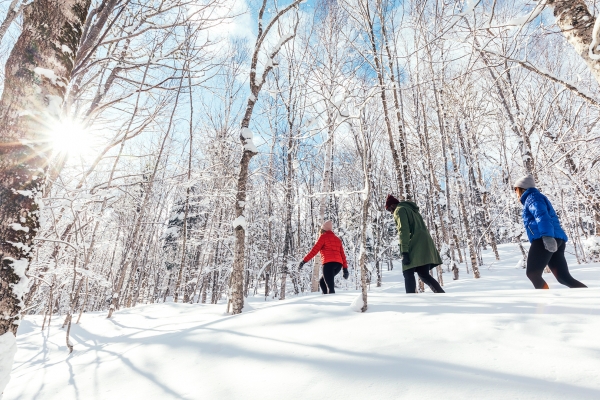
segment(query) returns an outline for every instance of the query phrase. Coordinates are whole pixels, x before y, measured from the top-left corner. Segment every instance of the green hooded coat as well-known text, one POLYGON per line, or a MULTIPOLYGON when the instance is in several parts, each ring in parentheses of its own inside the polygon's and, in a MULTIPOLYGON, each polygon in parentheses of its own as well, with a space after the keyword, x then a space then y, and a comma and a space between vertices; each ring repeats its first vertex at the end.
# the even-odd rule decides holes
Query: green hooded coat
POLYGON ((431 236, 419 212, 419 208, 414 202, 408 201, 400 201, 394 212, 394 218, 398 231, 400 247, 402 253, 409 252, 410 264, 406 265, 403 264, 403 271, 413 268, 429 264, 433 266, 441 265, 442 261, 431 236))

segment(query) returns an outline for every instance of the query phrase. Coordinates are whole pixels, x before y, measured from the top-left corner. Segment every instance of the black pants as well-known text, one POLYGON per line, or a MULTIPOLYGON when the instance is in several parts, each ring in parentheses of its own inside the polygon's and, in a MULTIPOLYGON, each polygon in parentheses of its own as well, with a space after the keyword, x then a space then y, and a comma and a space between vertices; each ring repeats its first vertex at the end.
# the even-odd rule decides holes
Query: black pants
POLYGON ((563 240, 556 239, 558 247, 557 251, 553 253, 546 250, 542 238, 532 241, 527 260, 526 274, 536 289, 549 289, 548 285, 542 277, 543 272, 546 266, 548 266, 556 278, 558 282, 570 288, 586 288, 587 286, 572 277, 568 269, 568 266, 564 255, 566 244, 563 240))
POLYGON ((335 293, 334 280, 335 276, 340 272, 342 268, 342 264, 337 262, 331 262, 323 264, 323 275, 320 280, 319 283, 323 294, 331 294, 335 293))
POLYGON ((416 272, 421 280, 430 287, 431 290, 435 293, 446 293, 439 284, 430 274, 431 265, 424 265, 403 271, 406 293, 416 293, 416 280, 414 274, 416 272))

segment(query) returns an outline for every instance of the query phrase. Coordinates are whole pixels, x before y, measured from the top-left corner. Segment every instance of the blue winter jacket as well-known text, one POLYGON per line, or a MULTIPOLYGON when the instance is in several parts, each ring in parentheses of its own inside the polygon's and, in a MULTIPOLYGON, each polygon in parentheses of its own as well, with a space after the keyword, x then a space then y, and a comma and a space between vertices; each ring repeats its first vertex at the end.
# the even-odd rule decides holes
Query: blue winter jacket
POLYGON ((520 201, 524 205, 522 215, 523 220, 529 241, 531 242, 544 236, 552 237, 557 239, 561 239, 566 242, 568 238, 561 225, 557 215, 549 200, 536 188, 529 188, 522 195, 520 201))

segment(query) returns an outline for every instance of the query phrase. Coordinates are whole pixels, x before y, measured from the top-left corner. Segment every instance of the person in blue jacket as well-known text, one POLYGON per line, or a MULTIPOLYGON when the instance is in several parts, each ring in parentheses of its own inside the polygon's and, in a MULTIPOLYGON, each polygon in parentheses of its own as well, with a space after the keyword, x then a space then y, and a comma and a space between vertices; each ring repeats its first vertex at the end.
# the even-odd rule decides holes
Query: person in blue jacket
POLYGON ((514 185, 515 192, 523 205, 522 217, 529 240, 531 244, 527 260, 526 274, 536 289, 549 289, 548 285, 542 277, 544 269, 548 266, 556 278, 558 282, 571 288, 583 288, 588 287, 571 276, 564 254, 568 238, 561 226, 560 222, 556 213, 548 198, 539 191, 536 187, 534 179, 530 174, 517 180, 514 185))

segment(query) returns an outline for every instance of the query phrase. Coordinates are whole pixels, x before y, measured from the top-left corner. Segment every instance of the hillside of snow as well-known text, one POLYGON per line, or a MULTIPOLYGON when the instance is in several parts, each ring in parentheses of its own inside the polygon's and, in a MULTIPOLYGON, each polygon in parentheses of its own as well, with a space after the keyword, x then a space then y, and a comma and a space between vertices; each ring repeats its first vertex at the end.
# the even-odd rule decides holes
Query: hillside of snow
POLYGON ((520 254, 514 245, 501 246, 502 262, 494 262, 487 252, 479 281, 461 269, 461 279, 452 282, 450 273, 444 274, 446 294, 405 294, 400 266, 391 271, 383 271, 383 287, 369 291, 369 310, 363 314, 353 312, 350 307, 358 292, 340 287, 336 295, 305 295, 282 301, 266 301, 261 297, 251 298, 243 315, 225 315, 225 305, 156 304, 118 311, 110 321, 104 313, 87 313, 72 330, 73 354, 68 355, 61 318, 54 316, 50 331, 40 332, 41 317, 27 317, 20 327, 18 338, 19 347, 10 382, 4 393, 4 400, 59 399, 415 399, 600 399, 600 264, 578 265, 570 259, 572 275, 588 285, 590 289, 566 289, 549 274, 544 275, 552 290, 534 291, 523 270, 515 268, 520 254))

